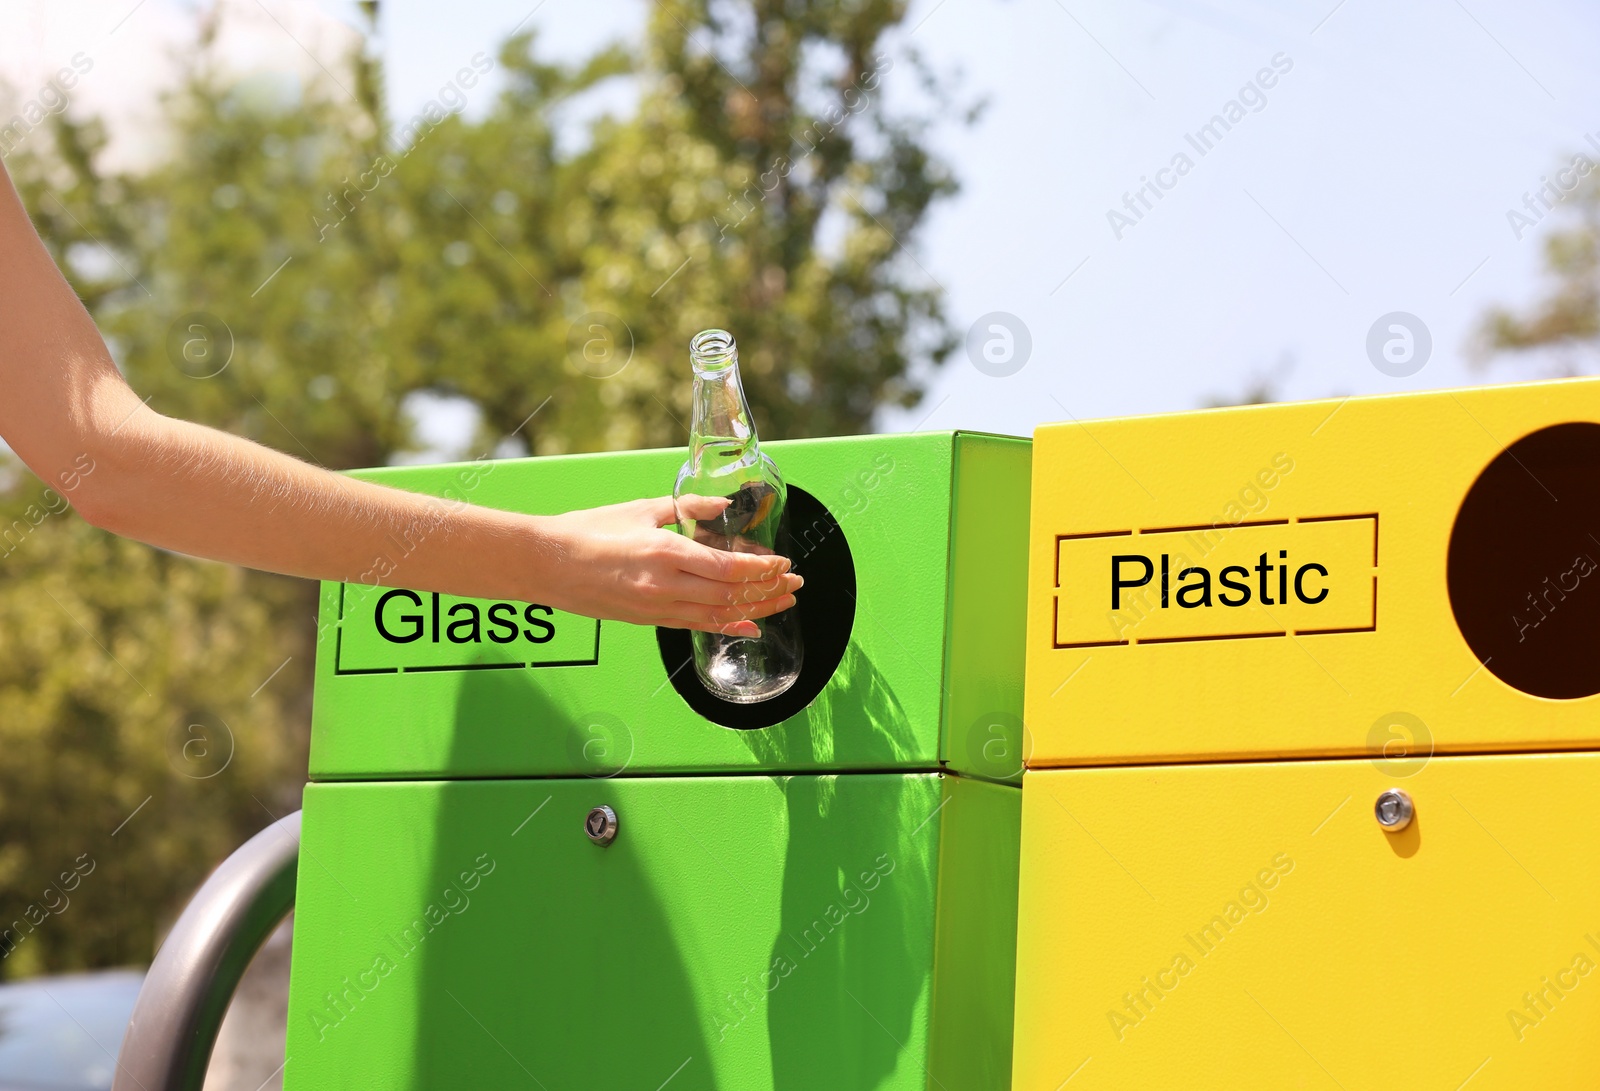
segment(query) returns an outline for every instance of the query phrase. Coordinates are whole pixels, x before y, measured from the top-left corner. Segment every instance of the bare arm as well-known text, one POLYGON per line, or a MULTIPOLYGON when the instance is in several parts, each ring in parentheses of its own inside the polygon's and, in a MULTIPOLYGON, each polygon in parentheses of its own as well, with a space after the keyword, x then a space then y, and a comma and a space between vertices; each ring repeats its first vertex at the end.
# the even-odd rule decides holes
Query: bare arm
POLYGON ((784 559, 714 551, 660 527, 674 520, 670 499, 648 500, 550 517, 535 517, 443 501, 337 475, 238 437, 162 415, 145 406, 121 377, 89 315, 49 257, 6 173, 0 165, 0 435, 39 477, 65 495, 84 518, 108 531, 188 554, 309 578, 373 582, 472 596, 538 602, 590 616, 755 635, 751 621, 789 607, 800 582, 784 559), (404 556, 395 556, 394 540, 415 544, 404 556), (393 569, 373 568, 379 557, 389 557, 393 569))

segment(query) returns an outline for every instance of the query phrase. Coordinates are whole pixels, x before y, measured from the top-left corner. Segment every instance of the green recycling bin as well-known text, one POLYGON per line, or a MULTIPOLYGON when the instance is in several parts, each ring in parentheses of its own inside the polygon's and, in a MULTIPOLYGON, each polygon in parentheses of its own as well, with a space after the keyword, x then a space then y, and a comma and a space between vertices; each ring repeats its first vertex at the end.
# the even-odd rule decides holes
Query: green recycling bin
MULTIPOLYGON (((537 604, 495 603, 354 584, 322 587, 312 744, 299 871, 285 1085, 291 1091, 349 1088, 927 1089, 1004 1091, 1010 1080, 1023 727, 1021 713, 1030 451, 1028 440, 958 432, 765 443, 791 483, 790 522, 807 660, 793 689, 760 705, 730 705, 705 692, 693 670, 687 633, 581 618, 537 604)), ((683 452, 660 450, 367 471, 360 476, 422 492, 531 513, 551 513, 667 492, 683 452)))

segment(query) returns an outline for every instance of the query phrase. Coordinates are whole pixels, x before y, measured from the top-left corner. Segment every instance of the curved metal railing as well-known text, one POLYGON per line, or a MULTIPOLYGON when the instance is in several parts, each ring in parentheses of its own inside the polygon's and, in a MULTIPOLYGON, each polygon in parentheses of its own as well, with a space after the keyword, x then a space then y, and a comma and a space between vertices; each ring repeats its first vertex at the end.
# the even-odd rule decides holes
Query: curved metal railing
POLYGON ((235 989, 257 950, 294 904, 302 813, 295 811, 260 832, 229 856, 194 895, 158 952, 140 990, 118 1058, 112 1091, 201 1091, 216 1037, 235 989))

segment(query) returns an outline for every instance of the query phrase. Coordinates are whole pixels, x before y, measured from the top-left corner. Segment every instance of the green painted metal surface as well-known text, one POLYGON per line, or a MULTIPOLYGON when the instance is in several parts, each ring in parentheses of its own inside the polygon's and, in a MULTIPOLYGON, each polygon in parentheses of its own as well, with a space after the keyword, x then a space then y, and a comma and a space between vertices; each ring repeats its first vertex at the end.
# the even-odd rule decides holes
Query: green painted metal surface
MULTIPOLYGON (((938 769, 1013 781, 1020 772, 1020 728, 1030 444, 1025 440, 949 432, 780 442, 766 445, 792 484, 818 498, 840 524, 853 554, 857 579, 855 621, 845 657, 830 683, 805 710, 776 726, 753 732, 729 730, 699 717, 670 684, 652 629, 532 609, 333 583, 323 586, 310 769, 316 780, 592 774, 625 764, 630 773, 938 769)), ((683 452, 663 450, 363 471, 362 476, 422 492, 531 513, 549 513, 668 492, 683 452)), ((399 538, 372 563, 375 573, 402 560, 409 544, 399 538)))
POLYGON ((966 436, 956 445, 954 475, 955 516, 951 529, 945 676, 953 680, 945 707, 943 751, 952 767, 971 775, 1019 783, 1028 744, 1021 717, 1025 627, 1014 624, 1010 604, 1026 599, 1027 571, 1026 557, 1027 517, 1031 493, 1031 444, 1001 437, 966 436))
MULTIPOLYGON (((805 709, 770 727, 736 731, 701 718, 675 688, 653 629, 575 617, 529 603, 492 603, 358 585, 323 585, 311 761, 314 783, 306 790, 285 1085, 292 1091, 442 1087, 814 1089, 1005 1091, 1010 1081, 1021 769, 1027 741, 1021 723, 1030 443, 968 432, 768 444, 792 486, 821 502, 846 537, 854 564, 854 620, 840 665, 805 709), (608 848, 590 843, 582 820, 599 803, 617 810, 621 834, 608 848)), ((669 450, 369 471, 362 476, 445 497, 538 514, 666 493, 683 454, 669 450)), ((828 530, 823 522, 792 525, 799 555, 828 530)), ((410 542, 397 538, 372 571, 402 560, 410 542)), ((841 593, 815 578, 806 597, 841 593)))
POLYGON ((291 1091, 367 1088, 725 1089, 1001 1091, 1008 1086, 1020 790, 939 774, 852 774, 314 784, 306 791, 285 1086, 291 1091), (582 830, 586 811, 602 802, 616 809, 621 832, 608 848, 591 844, 582 830))
POLYGON ((939 901, 937 916, 928 1089, 1010 1089, 1012 1056, 998 1051, 995 1043, 1012 1041, 1013 1029, 1020 845, 1020 789, 966 778, 946 780, 946 823, 941 831, 939 901))

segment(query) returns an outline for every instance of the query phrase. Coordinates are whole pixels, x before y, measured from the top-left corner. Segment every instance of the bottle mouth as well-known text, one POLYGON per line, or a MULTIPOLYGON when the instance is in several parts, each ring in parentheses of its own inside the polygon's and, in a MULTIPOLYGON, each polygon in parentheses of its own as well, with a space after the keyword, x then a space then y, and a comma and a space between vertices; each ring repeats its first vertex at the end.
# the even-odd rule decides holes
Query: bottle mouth
POLYGON ((722 329, 708 329, 697 334, 691 339, 690 348, 691 362, 696 373, 707 374, 725 370, 735 365, 737 360, 736 342, 732 334, 722 329))

